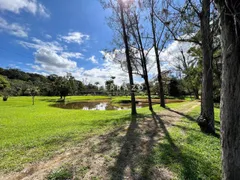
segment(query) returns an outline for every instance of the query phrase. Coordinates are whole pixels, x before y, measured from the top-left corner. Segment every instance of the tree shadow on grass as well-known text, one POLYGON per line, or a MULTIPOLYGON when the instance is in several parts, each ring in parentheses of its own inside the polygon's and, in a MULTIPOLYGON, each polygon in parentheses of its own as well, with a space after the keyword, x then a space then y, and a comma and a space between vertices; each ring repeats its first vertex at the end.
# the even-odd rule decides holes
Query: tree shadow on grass
POLYGON ((137 141, 137 135, 135 131, 135 130, 137 127, 137 123, 135 118, 133 118, 129 127, 128 131, 126 135, 126 140, 120 151, 120 153, 117 160, 114 171, 118 172, 117 173, 116 175, 115 172, 111 178, 112 179, 123 179, 124 171, 126 166, 130 163, 132 156, 132 154, 136 148, 135 142, 137 141))
MULTIPOLYGON (((151 123, 151 127, 148 128, 148 131, 144 131, 147 138, 147 140, 141 139, 140 134, 143 129, 141 129, 142 124, 140 123, 141 119, 142 118, 146 118, 146 116, 138 115, 139 116, 132 117, 132 119, 125 136, 122 140, 124 141, 116 160, 114 166, 109 169, 111 174, 111 179, 113 180, 132 179, 147 179, 145 174, 141 174, 140 170, 145 171, 146 166, 146 162, 145 162, 152 151, 152 148, 154 144, 154 137, 156 136, 158 129, 156 123, 155 125, 151 123)), ((149 125, 148 123, 147 126, 149 125)))
POLYGON ((173 112, 182 116, 188 119, 188 120, 196 122, 196 119, 193 117, 189 115, 185 114, 181 112, 179 112, 175 110, 168 108, 164 108, 167 109, 169 111, 173 112))
MULTIPOLYGON (((153 119, 159 123, 159 128, 163 130, 165 136, 166 142, 161 142, 158 147, 158 152, 155 153, 159 159, 157 161, 159 160, 161 165, 170 166, 174 164, 180 164, 181 166, 177 168, 181 177, 184 179, 208 179, 211 175, 215 168, 214 166, 211 166, 211 164, 207 158, 208 157, 203 157, 199 154, 193 150, 186 147, 178 147, 175 143, 167 129, 163 120, 153 111, 152 113, 153 119), (205 175, 205 177, 201 176, 205 175)), ((156 164, 156 158, 153 153, 149 158, 151 159, 152 163, 152 164, 156 164)))
MULTIPOLYGON (((197 123, 196 118, 193 117, 187 114, 185 114, 181 112, 179 112, 175 110, 168 108, 166 108, 167 110, 173 112, 182 116, 189 120, 197 123)), ((211 135, 219 139, 220 139, 220 134, 215 132, 214 134, 208 134, 206 135, 211 135)), ((220 129, 216 128, 217 131, 220 131, 218 130, 220 129)))
MULTIPOLYGON (((137 121, 136 116, 133 116, 131 120, 131 122, 129 126, 126 134, 124 143, 122 147, 121 148, 120 153, 117 158, 117 160, 114 167, 112 169, 112 175, 111 179, 114 180, 119 179, 124 179, 124 171, 127 166, 132 166, 131 163, 133 155, 137 147, 136 146, 138 139, 138 135, 136 131, 138 125, 137 121)), ((131 170, 132 172, 132 169, 131 170)))
MULTIPOLYGON (((145 146, 142 146, 142 140, 139 136, 139 120, 133 117, 126 134, 124 142, 121 148, 114 167, 110 169, 111 175, 112 180, 132 179, 141 180, 155 179, 164 180, 171 179, 173 175, 166 174, 166 172, 154 168, 156 164, 152 154, 154 153, 153 149, 158 143, 156 138, 159 133, 164 136, 163 138, 167 139, 167 144, 161 143, 159 146, 163 156, 163 162, 161 163, 168 165, 168 163, 176 161, 182 163, 184 177, 188 178, 189 177, 197 179, 197 170, 192 167, 193 163, 188 164, 189 159, 194 159, 194 156, 199 156, 192 153, 190 153, 189 157, 182 153, 178 146, 174 142, 169 133, 164 122, 153 110, 152 115, 152 123, 151 132, 146 132, 148 139, 146 142, 145 146)), ((195 167, 197 162, 195 161, 195 167)))
POLYGON ((39 101, 52 102, 56 103, 59 99, 60 98, 45 98, 47 99, 43 98, 45 99, 39 99, 39 101))
MULTIPOLYGON (((173 174, 166 169, 156 168, 157 167, 168 167, 177 166, 176 168, 178 172, 177 174, 184 179, 201 179, 200 175, 206 174, 206 177, 201 177, 207 179, 208 179, 215 167, 211 166, 209 160, 205 157, 201 157, 201 154, 199 154, 190 148, 177 146, 175 141, 171 136, 167 129, 167 125, 153 110, 151 120, 147 121, 144 121, 149 127, 151 123, 151 128, 146 128, 149 130, 143 133, 141 118, 147 118, 142 116, 132 117, 131 122, 127 130, 126 135, 121 137, 118 141, 122 143, 120 150, 120 153, 116 157, 116 161, 113 167, 109 167, 109 172, 112 180, 120 180, 124 179, 141 180, 155 179, 162 180, 173 179, 173 174), (141 131, 141 135, 145 134, 144 138, 148 137, 146 141, 140 135, 141 131), (157 148, 157 151, 154 149, 157 148)), ((117 134, 112 134, 105 140, 108 141, 112 137, 117 136, 117 134)), ((104 151, 107 149, 103 148, 102 150, 104 151)))

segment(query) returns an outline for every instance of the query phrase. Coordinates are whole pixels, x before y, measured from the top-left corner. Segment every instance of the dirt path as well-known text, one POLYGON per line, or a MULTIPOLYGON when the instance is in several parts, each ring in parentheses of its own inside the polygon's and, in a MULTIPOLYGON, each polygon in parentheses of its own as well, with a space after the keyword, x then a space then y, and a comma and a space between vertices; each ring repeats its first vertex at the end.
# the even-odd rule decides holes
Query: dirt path
POLYGON ((129 125, 127 126, 116 129, 111 132, 101 136, 89 138, 77 147, 69 150, 62 154, 57 156, 49 161, 32 164, 27 167, 21 172, 8 174, 9 175, 0 176, 0 180, 44 180, 48 174, 54 170, 58 169, 64 165, 70 167, 74 175, 74 179, 81 179, 85 180, 98 179, 110 179, 115 180, 126 179, 130 180, 141 179, 162 179, 164 180, 173 179, 174 175, 167 169, 159 167, 149 167, 147 163, 147 158, 155 144, 159 144, 166 134, 168 128, 183 117, 185 113, 189 112, 194 108, 199 105, 199 102, 193 101, 194 102, 183 103, 182 106, 176 109, 167 109, 158 113, 154 113, 148 117, 144 116, 144 117, 139 116, 133 119, 129 125))

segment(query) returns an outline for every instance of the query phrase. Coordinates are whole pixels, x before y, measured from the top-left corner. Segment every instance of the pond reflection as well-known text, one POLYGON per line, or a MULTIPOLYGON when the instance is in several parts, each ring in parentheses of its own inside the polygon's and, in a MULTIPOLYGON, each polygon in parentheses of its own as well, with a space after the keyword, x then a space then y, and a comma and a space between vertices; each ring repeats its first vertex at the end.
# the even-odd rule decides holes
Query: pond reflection
MULTIPOLYGON (((91 110, 125 110, 130 109, 131 105, 130 103, 125 103, 113 104, 110 102, 74 102, 70 103, 58 103, 51 106, 65 109, 74 109, 91 110)), ((145 104, 139 103, 138 105, 137 103, 137 108, 139 108, 147 106, 147 104, 145 104)))
MULTIPOLYGON (((112 103, 112 102, 108 100, 104 100, 98 101, 97 100, 95 101, 75 102, 67 103, 60 102, 52 105, 50 106, 54 107, 66 109, 73 109, 90 110, 126 110, 131 108, 131 103, 128 101, 124 103, 112 103)), ((149 105, 148 104, 147 100, 137 100, 136 103, 136 107, 139 108, 145 107, 149 105)), ((166 104, 171 103, 177 103, 184 102, 183 100, 171 99, 166 99, 165 102, 166 104)), ((159 99, 153 99, 152 102, 153 105, 158 104, 159 104, 159 99)))

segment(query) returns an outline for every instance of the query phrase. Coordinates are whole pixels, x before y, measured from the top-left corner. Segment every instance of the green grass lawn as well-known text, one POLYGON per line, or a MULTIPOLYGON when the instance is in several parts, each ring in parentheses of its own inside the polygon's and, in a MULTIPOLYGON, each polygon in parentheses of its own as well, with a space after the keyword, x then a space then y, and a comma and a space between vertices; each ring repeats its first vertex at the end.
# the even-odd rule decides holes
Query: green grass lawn
MULTIPOLYGON (((165 133, 165 137, 163 141, 155 147, 152 154, 149 158, 148 165, 150 170, 150 166, 164 167, 175 173, 175 175, 178 179, 187 180, 185 179, 194 180, 200 179, 209 180, 216 180, 221 179, 221 152, 220 139, 216 137, 209 135, 203 134, 195 121, 191 121, 191 117, 192 118, 196 119, 200 112, 200 107, 196 107, 192 112, 188 113, 188 117, 183 118, 180 122, 169 128, 168 132, 165 133)), ((215 121, 216 131, 219 135, 220 121, 219 113, 221 111, 215 107, 215 121)))
MULTIPOLYGON (((56 153, 60 153, 69 148, 76 146, 84 139, 93 135, 104 134, 106 131, 130 122, 130 110, 95 111, 73 110, 56 108, 51 106, 59 97, 36 97, 35 105, 33 106, 31 101, 31 97, 10 97, 7 102, 0 101, 0 172, 19 171, 28 163, 35 162, 53 157, 56 153)), ((167 134, 162 142, 155 146, 152 153, 146 163, 150 170, 152 166, 165 167, 174 173, 178 179, 220 179, 221 174, 220 159, 220 141, 218 138, 204 134, 200 131, 197 123, 185 118, 174 126, 170 127, 167 134)), ((67 97, 67 101, 71 102, 75 101, 101 99, 109 99, 109 97, 99 96, 79 96, 77 97, 67 97)), ((151 113, 147 107, 138 109, 138 113, 144 116, 151 116, 151 113)), ((219 109, 215 109, 215 113, 217 133, 219 133, 219 109)), ((199 114, 200 108, 197 107, 188 115, 195 118, 199 114)), ((182 103, 167 104, 169 108, 181 107, 182 103)), ((112 100, 116 102, 129 97, 114 97, 112 100)), ((159 105, 155 105, 154 109, 157 113, 163 109, 159 105)))
MULTIPOLYGON (((95 134, 100 134, 107 130, 122 124, 130 120, 130 110, 114 111, 116 110, 108 111, 94 111, 74 110, 62 109, 49 106, 49 105, 54 103, 60 97, 35 97, 35 105, 33 106, 31 101, 31 97, 10 97, 7 102, 0 101, 0 171, 4 171, 6 172, 14 170, 21 170, 25 164, 52 157, 57 152, 61 152, 65 149, 73 146, 80 142, 85 138, 95 134)), ((93 100, 98 99, 107 99, 110 97, 98 96, 78 96, 74 97, 67 97, 67 101, 93 100)), ((147 108, 143 108, 138 112, 146 115, 150 113, 147 108)))

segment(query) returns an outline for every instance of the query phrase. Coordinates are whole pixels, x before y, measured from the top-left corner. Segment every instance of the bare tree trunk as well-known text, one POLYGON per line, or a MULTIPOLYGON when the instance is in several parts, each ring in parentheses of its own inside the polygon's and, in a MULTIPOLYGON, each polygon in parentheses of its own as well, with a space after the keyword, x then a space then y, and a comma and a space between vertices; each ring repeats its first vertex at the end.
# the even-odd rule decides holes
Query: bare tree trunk
POLYGON ((199 90, 198 89, 194 89, 194 91, 195 99, 199 99, 199 90))
POLYGON ((136 107, 135 94, 133 90, 134 84, 133 76, 132 71, 132 69, 130 55, 128 40, 128 37, 126 31, 126 27, 124 17, 123 7, 123 3, 122 0, 117 0, 119 1, 121 17, 121 22, 123 33, 123 38, 125 46, 125 50, 127 65, 129 78, 130 86, 131 90, 130 88, 131 96, 131 114, 133 115, 137 114, 136 107))
POLYGON ((142 39, 138 24, 139 23, 136 15, 135 14, 135 19, 137 23, 136 27, 139 44, 139 46, 141 53, 141 58, 142 64, 143 74, 144 78, 147 91, 148 98, 149 110, 151 111, 153 110, 152 105, 151 93, 150 88, 148 76, 148 72, 147 68, 146 57, 144 50, 143 43, 142 44, 142 39))
POLYGON ((143 79, 145 79, 145 83, 147 91, 148 96, 149 110, 152 111, 153 110, 152 105, 151 93, 150 88, 148 77, 148 75, 145 75, 147 76, 143 79))
MULTIPOLYGON (((145 83, 147 91, 148 98, 149 110, 151 111, 153 110, 152 105, 151 93, 150 88, 148 76, 146 61, 145 55, 143 54, 143 71, 145 83)), ((142 49, 143 52, 142 53, 144 53, 144 50, 142 49)))
POLYGON ((156 37, 156 31, 154 21, 154 12, 153 8, 154 4, 152 0, 151 9, 152 7, 151 18, 151 22, 153 38, 153 43, 156 59, 158 75, 159 90, 160 100, 160 105, 163 107, 165 107, 164 93, 163 86, 161 71, 161 68, 159 55, 157 42, 156 37))
POLYGON ((32 96, 32 105, 36 104, 34 102, 34 96, 32 96))
POLYGON ((203 75, 202 84, 201 111, 201 115, 198 120, 198 123, 202 131, 208 133, 215 133, 214 122, 214 116, 213 95, 213 81, 212 62, 213 58, 212 49, 212 37, 210 27, 210 0, 203 0, 202 3, 202 12, 200 13, 201 29, 202 41, 203 63, 203 75))
POLYGON ((239 22, 240 2, 238 1, 235 2, 230 0, 214 0, 217 4, 219 13, 221 13, 221 17, 220 21, 221 31, 222 55, 223 56, 222 77, 221 102, 220 109, 221 107, 221 132, 222 156, 223 178, 225 180, 238 180, 240 177, 240 24, 239 22))

